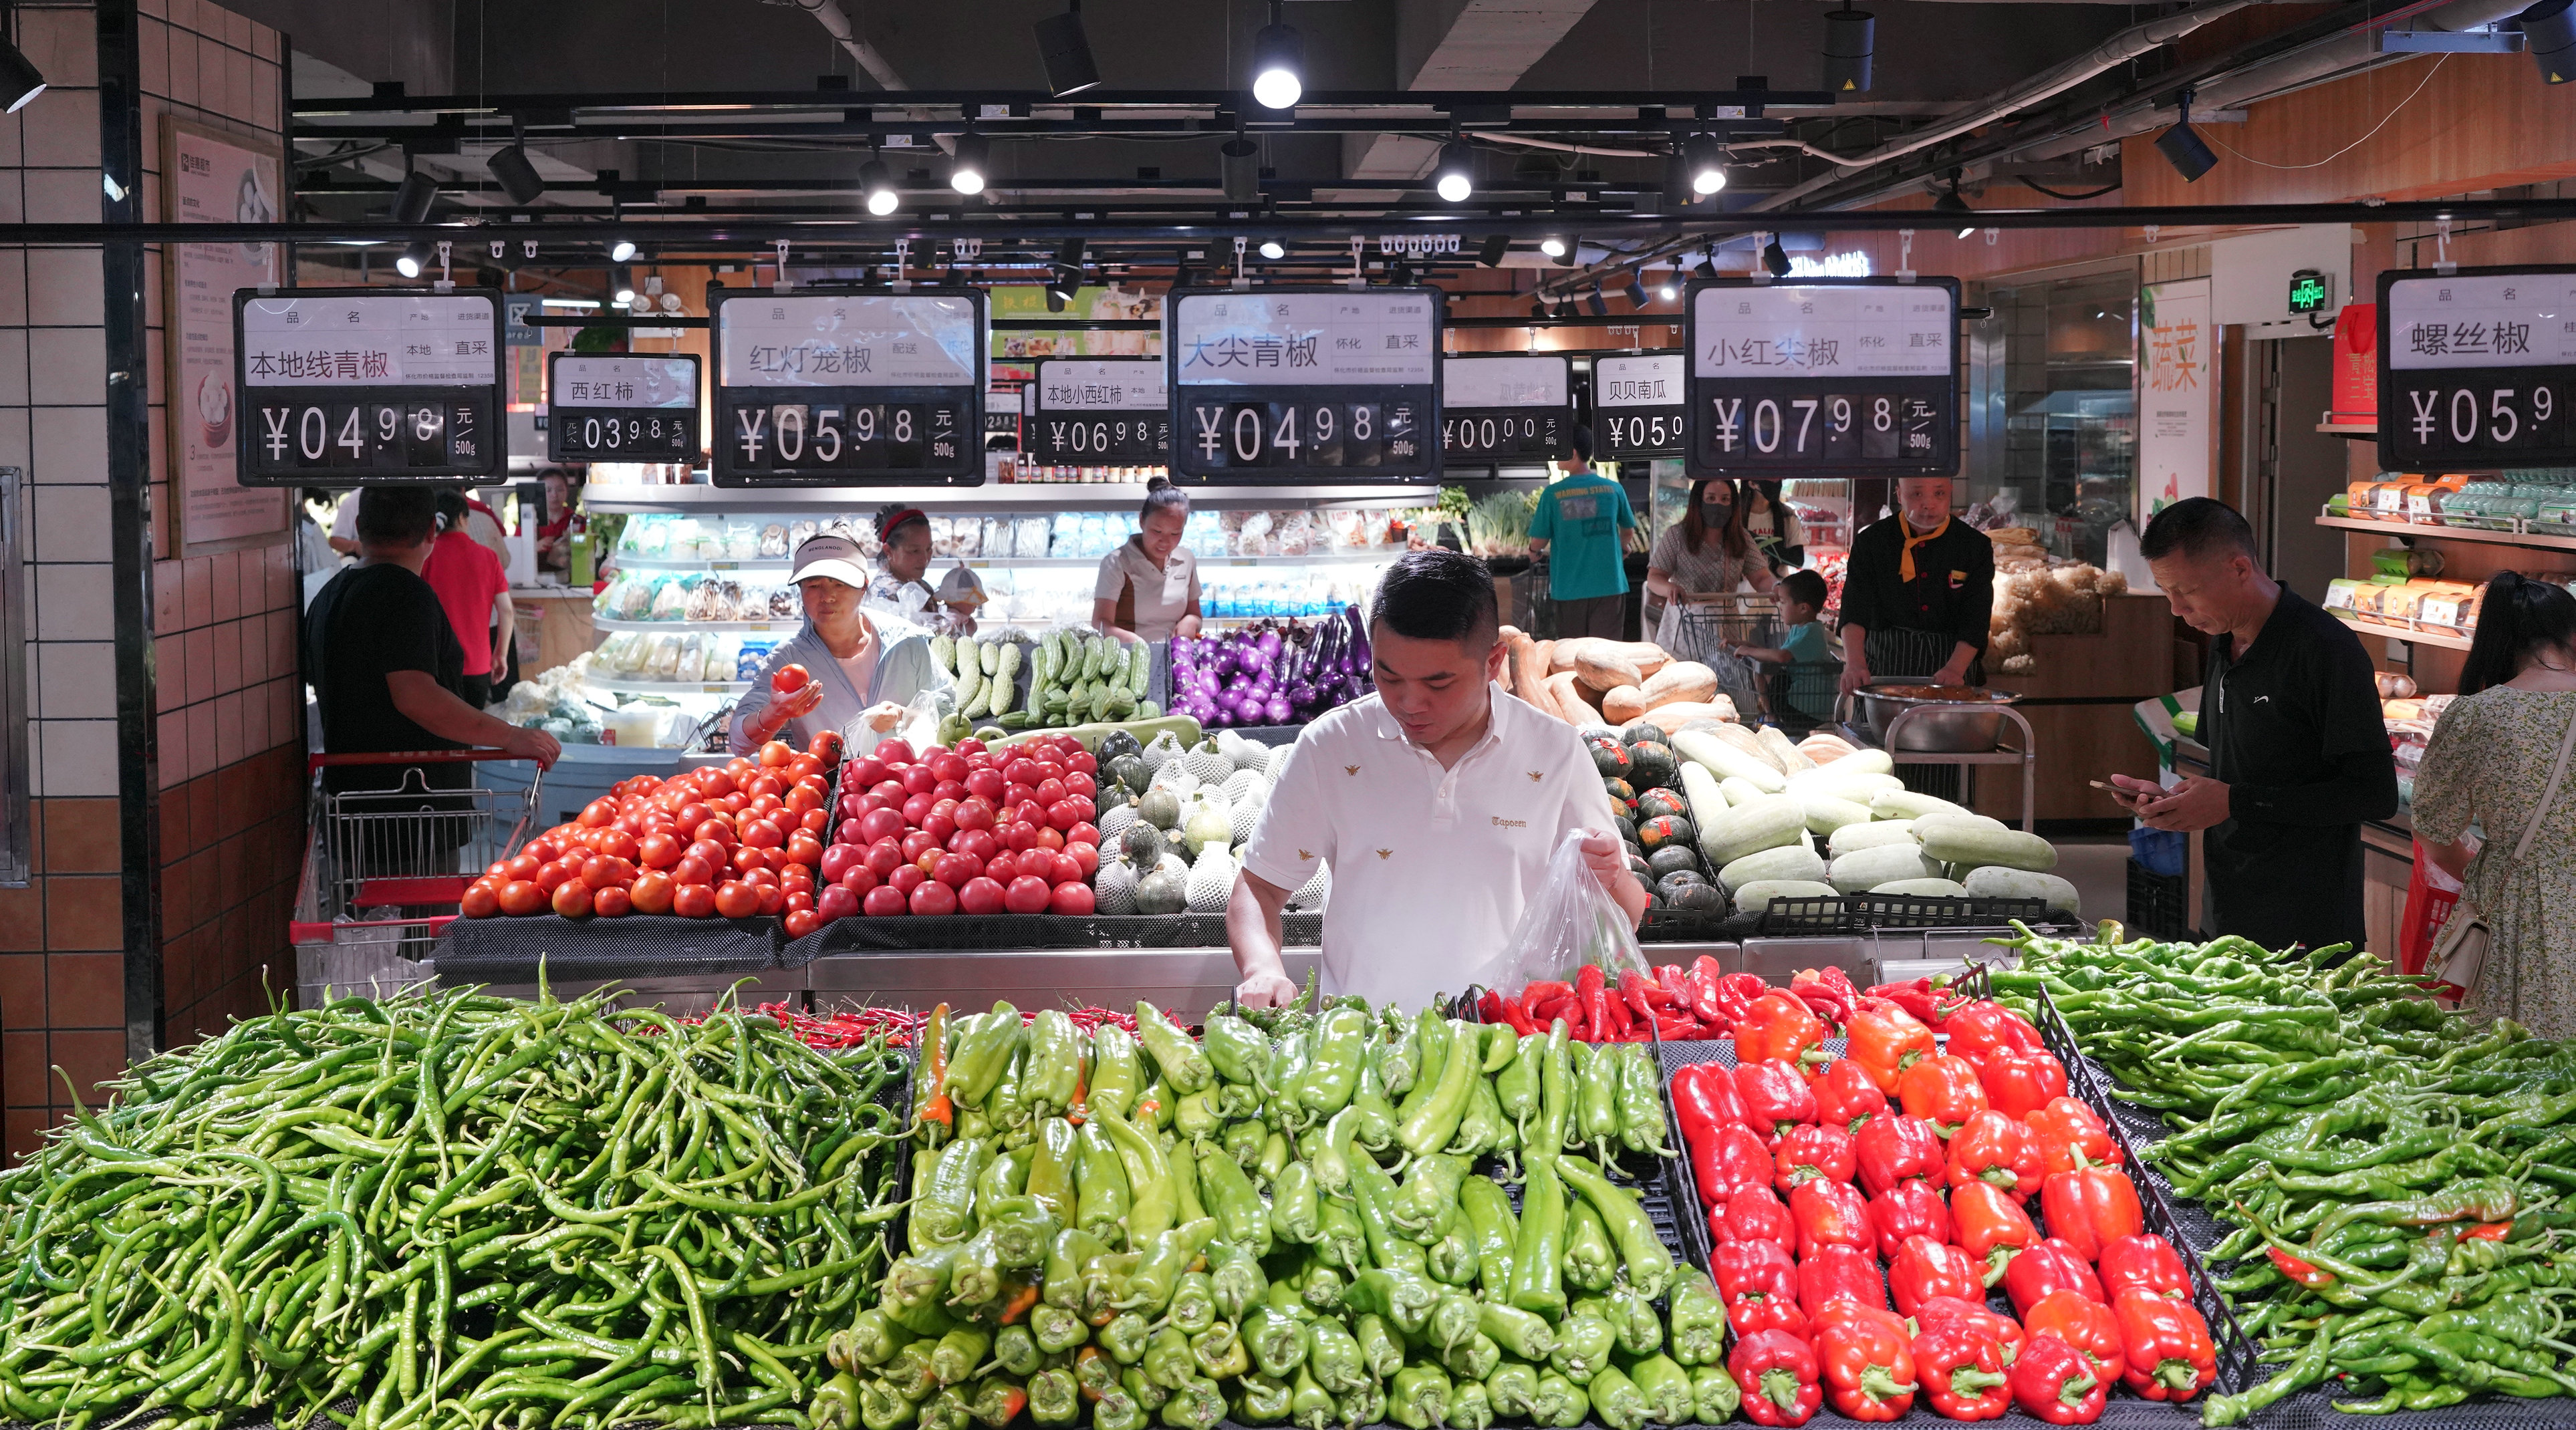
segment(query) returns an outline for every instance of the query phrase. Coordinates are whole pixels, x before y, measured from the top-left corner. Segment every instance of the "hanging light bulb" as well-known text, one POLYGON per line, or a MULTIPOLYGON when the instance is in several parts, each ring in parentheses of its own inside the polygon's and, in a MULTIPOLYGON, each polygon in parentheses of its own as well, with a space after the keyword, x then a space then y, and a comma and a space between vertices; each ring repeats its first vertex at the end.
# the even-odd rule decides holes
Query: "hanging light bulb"
POLYGON ((1284 244, 1276 238, 1266 238, 1259 243, 1257 251, 1264 259, 1276 261, 1284 258, 1286 250, 1284 244))
POLYGON ((872 158, 860 167, 859 180, 869 214, 881 217, 893 213, 898 206, 899 197, 886 166, 879 160, 872 158))
POLYGON ((1297 29, 1281 21, 1279 2, 1273 0, 1270 23, 1255 35, 1252 92, 1256 102, 1274 111, 1293 108, 1302 96, 1303 40, 1297 29))
POLYGON ((986 187, 986 173, 989 149, 987 137, 971 129, 957 136, 951 164, 950 184, 954 191, 966 195, 980 194, 986 187))
POLYGON ((1440 198, 1449 203, 1463 202, 1473 194, 1472 151, 1464 141, 1453 140, 1444 147, 1435 172, 1436 190, 1440 198))
POLYGON ((397 258, 395 264, 398 274, 407 279, 416 279, 422 276, 435 254, 431 244, 424 240, 414 242, 407 246, 397 258))
POLYGON ((633 259, 637 253, 637 245, 630 239, 620 237, 610 240, 606 246, 607 255, 612 263, 624 263, 633 259))
POLYGON ((1727 181, 1724 147, 1711 135, 1695 135, 1685 144, 1684 157, 1693 193, 1702 197, 1717 194, 1725 188, 1727 181))

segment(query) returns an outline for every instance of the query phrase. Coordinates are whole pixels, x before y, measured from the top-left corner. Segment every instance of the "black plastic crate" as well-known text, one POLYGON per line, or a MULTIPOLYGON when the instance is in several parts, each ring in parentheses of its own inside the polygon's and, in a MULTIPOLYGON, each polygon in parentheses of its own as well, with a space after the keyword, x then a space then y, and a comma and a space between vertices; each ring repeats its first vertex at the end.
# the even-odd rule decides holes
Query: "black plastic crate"
POLYGON ((2035 927, 2055 920, 2044 900, 1971 896, 1967 897, 1867 893, 1850 895, 1774 899, 1761 914, 1760 931, 1765 936, 1855 934, 1879 929, 1964 928, 2004 928, 2017 921, 2035 927))
POLYGON ((2186 875, 2160 876, 2133 858, 2126 862, 2126 926, 2131 933, 2167 941, 2179 941, 2191 938, 2191 912, 2188 902, 2188 880, 2186 875))

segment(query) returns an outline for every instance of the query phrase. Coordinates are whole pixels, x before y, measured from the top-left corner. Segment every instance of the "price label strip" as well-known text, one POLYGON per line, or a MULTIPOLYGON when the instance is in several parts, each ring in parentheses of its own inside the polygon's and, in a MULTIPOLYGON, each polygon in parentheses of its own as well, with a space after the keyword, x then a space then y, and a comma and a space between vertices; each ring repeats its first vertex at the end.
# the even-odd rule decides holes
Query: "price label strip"
POLYGON ((1876 279, 1826 279, 1764 285, 1733 279, 1694 281, 1688 294, 1689 400, 1686 469, 1692 478, 1952 475, 1959 465, 1958 414, 1961 383, 1957 279, 1939 278, 1907 283, 1876 279))
POLYGON ((1040 360, 1035 380, 1023 389, 1024 454, 1035 462, 1053 465, 1096 466, 1167 465, 1171 418, 1166 366, 1161 359, 1101 360, 1040 360))
POLYGON ((554 461, 693 462, 699 452, 698 429, 699 359, 694 355, 605 355, 556 352, 549 356, 548 383, 547 456, 554 461))
POLYGON ((498 355, 503 347, 500 294, 491 290, 361 290, 321 289, 236 290, 234 297, 237 480, 244 486, 355 486, 493 476, 506 468, 498 355))
POLYGON ((1416 481, 1439 473, 1441 295, 1437 289, 1281 286, 1250 291, 1182 289, 1170 300, 1171 336, 1166 346, 1171 397, 1172 467, 1177 476, 1227 483, 1416 481))
POLYGON ((2576 398, 2576 265, 2520 268, 2462 268, 2449 276, 2425 270, 2383 272, 2378 287, 2378 459, 2388 471, 2480 471, 2576 464, 2576 426, 2567 415, 2576 398))
POLYGON ((1573 419, 1569 363, 1560 356, 1447 357, 1442 364, 1442 445, 1445 462, 1550 461, 1569 456, 1573 419))
POLYGON ((1595 360, 1593 379, 1593 405, 1599 426, 1597 456, 1615 462, 1682 458, 1686 445, 1685 358, 1678 353, 1604 357, 1595 360))
POLYGON ((981 289, 915 288, 908 293, 719 291, 709 296, 716 367, 712 477, 716 485, 742 487, 892 484, 981 485, 986 301, 981 289))

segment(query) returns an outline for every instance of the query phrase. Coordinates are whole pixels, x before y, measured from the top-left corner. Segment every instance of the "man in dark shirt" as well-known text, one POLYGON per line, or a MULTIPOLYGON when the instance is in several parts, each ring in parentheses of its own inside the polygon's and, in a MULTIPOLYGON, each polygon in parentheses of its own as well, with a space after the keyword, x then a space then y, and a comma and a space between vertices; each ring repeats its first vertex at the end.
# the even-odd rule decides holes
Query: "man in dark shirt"
POLYGON ((1846 694, 1877 678, 1912 678, 1943 685, 1968 684, 1986 644, 1993 597, 1994 560, 1991 539, 1951 515, 1948 478, 1905 478, 1898 483, 1899 513, 1863 528, 1851 543, 1840 615, 1845 663, 1840 685, 1846 694))
POLYGON ((2351 629, 2263 573, 2249 526, 2235 510, 2210 498, 2190 498, 2158 512, 2141 539, 2142 552, 2177 617, 2211 637, 2197 734, 2213 753, 2213 775, 2186 778, 2170 792, 2126 775, 2113 780, 2135 794, 2131 807, 2150 828, 2208 832, 2204 852, 2216 933, 2241 935, 2270 949, 2364 942, 2361 820, 2390 817, 2399 805, 2397 783, 2370 662, 2351 629))

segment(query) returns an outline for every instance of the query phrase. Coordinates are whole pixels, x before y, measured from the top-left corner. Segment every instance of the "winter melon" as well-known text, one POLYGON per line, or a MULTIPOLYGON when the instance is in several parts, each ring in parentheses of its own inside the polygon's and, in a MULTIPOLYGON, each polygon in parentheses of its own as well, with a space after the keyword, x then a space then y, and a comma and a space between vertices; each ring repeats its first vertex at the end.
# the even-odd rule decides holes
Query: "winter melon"
POLYGON ((1809 792, 1785 796, 1797 800, 1804 814, 1807 828, 1817 834, 1829 837, 1843 827, 1870 822, 1870 813, 1866 806, 1837 797, 1809 792))
POLYGON ((1969 813, 1964 807, 1945 799, 1898 788, 1873 795, 1869 801, 1874 815, 1882 819, 1911 819, 1931 814, 1958 815, 1969 813))
POLYGON ((1964 880, 1965 891, 1974 896, 2001 898, 2037 898, 2046 900, 2051 909, 2081 918, 2080 898, 2075 886, 2069 881, 2054 874, 1990 865, 1971 871, 1964 880))
POLYGON ((1822 883, 1829 873, 1826 864, 1805 842, 1801 831, 1798 842, 1751 853, 1726 864, 1719 869, 1718 882, 1731 892, 1764 880, 1799 880, 1822 883))
POLYGON ((1909 821, 1875 821, 1864 824, 1846 825, 1834 831, 1828 839, 1828 852, 1836 857, 1862 849, 1891 844, 1920 845, 1909 821))
POLYGON ((1867 893, 1935 897, 1964 897, 1968 892, 1962 885, 1946 878, 1925 877, 1895 880, 1872 887, 1867 893))
POLYGON ((1937 877, 1939 872, 1927 861, 1923 851, 1910 845, 1891 844, 1858 850, 1833 859, 1828 878, 1837 888, 1847 893, 1863 892, 1889 882, 1937 877))
POLYGON ((1740 913, 1760 913, 1775 899, 1826 898, 1837 897, 1837 891, 1830 885, 1819 881, 1799 879, 1771 879, 1749 883, 1734 891, 1735 904, 1740 913))
POLYGON ((1677 755, 1703 765, 1722 778, 1743 778, 1767 794, 1786 790, 1786 778, 1769 763, 1711 733, 1685 730, 1673 736, 1672 746, 1677 755))
POLYGON ((1733 806, 1701 825, 1699 842, 1703 853, 1713 866, 1722 867, 1748 854, 1803 841, 1807 826, 1804 811, 1798 800, 1785 794, 1760 796, 1733 806))
POLYGON ((1914 821, 1928 857, 1975 868, 1996 865, 2042 873, 2056 866, 2058 852, 2042 837, 2014 829, 1989 829, 1954 816, 1932 816, 1914 821))

